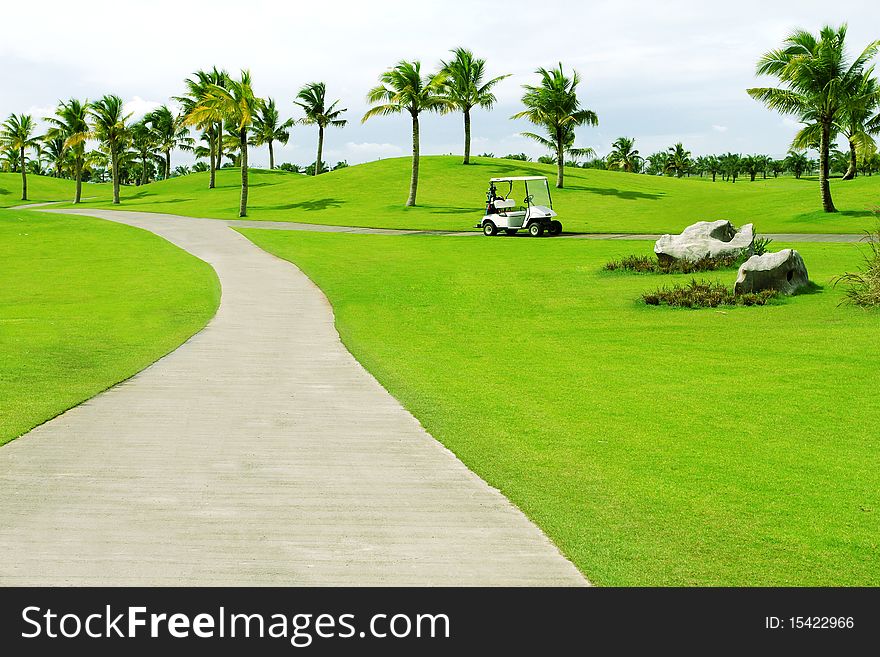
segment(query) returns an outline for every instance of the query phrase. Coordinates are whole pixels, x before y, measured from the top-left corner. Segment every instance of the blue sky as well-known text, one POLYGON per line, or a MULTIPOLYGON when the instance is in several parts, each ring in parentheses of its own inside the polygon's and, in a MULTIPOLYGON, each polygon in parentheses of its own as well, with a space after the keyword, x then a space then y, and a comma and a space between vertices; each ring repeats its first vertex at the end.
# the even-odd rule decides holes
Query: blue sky
MULTIPOLYGON (((402 58, 422 60, 425 70, 434 70, 452 47, 465 46, 487 60, 490 74, 512 73, 498 88, 498 103, 493 111, 474 115, 474 152, 543 154, 540 147, 517 134, 530 126, 508 118, 520 108, 521 84, 535 81, 534 68, 554 66, 558 62, 581 73, 581 102, 598 113, 599 127, 579 130, 578 143, 604 154, 617 136, 634 136, 643 155, 681 141, 696 154, 727 151, 783 154, 798 124, 764 109, 745 94, 744 88, 767 82, 756 80, 753 67, 761 53, 776 46, 796 26, 816 32, 824 23, 848 23, 852 51, 880 37, 880 3, 875 1, 693 2, 468 1, 412 2, 394 1, 314 3, 253 1, 249 2, 153 0, 149 5, 95 0, 83 5, 45 0, 4 6, 4 36, 0 46, 0 115, 27 111, 39 116, 49 113, 59 99, 74 96, 90 99, 110 92, 122 96, 136 116, 182 92, 182 80, 194 70, 217 65, 233 71, 250 67, 258 94, 275 98, 283 114, 299 116, 291 100, 302 83, 322 79, 348 109, 349 126, 329 133, 324 160, 358 162, 410 153, 408 117, 377 118, 361 125, 366 93, 383 70, 402 58)), ((422 153, 460 153, 462 137, 461 115, 426 117, 422 127, 422 153)), ((315 137, 310 127, 296 126, 290 144, 276 152, 276 161, 312 162, 315 137)), ((251 160, 259 167, 269 160, 264 148, 255 150, 251 160)))

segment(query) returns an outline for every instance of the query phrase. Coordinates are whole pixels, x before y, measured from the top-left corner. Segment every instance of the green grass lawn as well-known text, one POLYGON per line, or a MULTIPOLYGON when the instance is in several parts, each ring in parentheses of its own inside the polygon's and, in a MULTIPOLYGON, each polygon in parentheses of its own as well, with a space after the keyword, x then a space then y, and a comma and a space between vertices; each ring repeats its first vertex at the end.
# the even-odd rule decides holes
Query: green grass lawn
MULTIPOLYGON (((75 182, 68 180, 45 176, 28 175, 28 203, 33 203, 63 201, 72 201, 75 191, 75 182)), ((0 173, 0 208, 8 208, 25 204, 21 199, 21 175, 17 173, 0 173)), ((95 201, 106 198, 110 198, 111 189, 109 184, 99 184, 83 183, 83 197, 95 201)))
POLYGON ((39 212, 0 210, 0 355, 0 445, 146 367, 202 328, 215 313, 220 295, 218 279, 210 266, 147 231, 86 217, 53 215, 39 212))
MULTIPOLYGON (((831 215, 822 214, 817 180, 786 177, 750 182, 747 177, 734 184, 690 178, 679 179, 594 170, 568 169, 565 190, 552 190, 555 208, 568 231, 650 233, 677 232, 698 220, 729 219, 738 225, 752 221, 760 232, 859 232, 872 225, 871 208, 880 205, 880 176, 858 178, 853 181, 832 180, 832 189, 839 213, 831 215)), ((418 208, 404 208, 410 173, 410 158, 397 158, 359 165, 315 177, 276 171, 252 170, 249 219, 399 228, 468 230, 482 218, 488 178, 509 175, 546 175, 552 182, 556 179, 554 166, 478 157, 474 166, 462 166, 458 157, 434 156, 422 158, 418 208)), ((122 203, 128 209, 230 219, 237 218, 240 171, 226 168, 218 173, 218 189, 207 191, 208 173, 196 174, 142 186, 122 188, 122 203)), ((86 206, 111 207, 108 193, 101 187, 95 187, 101 199, 85 202, 86 206)), ((84 195, 94 195, 88 187, 84 195)))
MULTIPOLYGON (((690 279, 600 272, 603 262, 630 253, 650 253, 649 242, 319 234, 242 230, 256 244, 299 265, 326 293, 333 304, 341 337, 356 357, 440 440, 489 483, 499 488, 546 532, 593 582, 605 585, 880 585, 880 439, 877 427, 880 314, 838 305, 843 294, 828 285, 831 278, 859 264, 858 246, 837 244, 799 244, 812 279, 825 289, 766 307, 690 310, 648 307, 634 301, 642 291, 660 284, 690 279)), ((709 184, 637 178, 643 184, 713 189, 709 184)), ((757 199, 764 183, 736 185, 757 199)), ((706 274, 732 285, 735 270, 706 274)))

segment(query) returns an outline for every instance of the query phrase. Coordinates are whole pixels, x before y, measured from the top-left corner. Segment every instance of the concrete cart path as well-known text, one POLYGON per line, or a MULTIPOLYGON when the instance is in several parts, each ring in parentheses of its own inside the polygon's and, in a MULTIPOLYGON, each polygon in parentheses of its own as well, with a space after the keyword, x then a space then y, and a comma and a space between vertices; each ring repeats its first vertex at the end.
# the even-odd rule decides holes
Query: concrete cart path
POLYGON ((154 214, 86 209, 77 212, 148 229, 213 265, 224 288, 219 312, 202 332, 131 379, 69 411, 0 449, 0 555, 0 585, 586 585, 586 580, 531 521, 430 436, 408 412, 362 368, 340 342, 328 300, 296 267, 263 251, 220 221, 154 214))
MULTIPOLYGON (((246 220, 222 220, 226 225, 236 228, 255 228, 273 230, 289 230, 313 232, 349 233, 356 234, 467 236, 483 236, 479 230, 461 231, 400 229, 358 227, 290 222, 246 220)), ((858 242, 864 239, 864 233, 856 234, 819 234, 803 233, 767 234, 761 233, 761 236, 771 238, 780 242, 836 242, 847 243, 858 242)), ((604 233, 563 233, 559 238, 572 239, 616 240, 647 240, 656 241, 661 235, 655 234, 604 233)), ((524 229, 515 237, 529 237, 524 229)))
MULTIPOLYGON (((297 231, 363 234, 398 235, 480 236, 482 232, 478 230, 467 230, 463 231, 404 229, 364 227, 280 221, 265 221, 241 219, 225 220, 216 219, 233 228, 256 228, 272 230, 292 230, 297 231)), ((770 238, 778 242, 809 242, 854 243, 864 240, 864 232, 855 234, 825 233, 760 233, 762 237, 770 238)), ((646 240, 655 241, 662 235, 658 234, 630 233, 594 233, 566 232, 557 237, 569 239, 614 240, 646 240)), ((11 210, 34 209, 67 203, 63 201, 52 201, 12 207, 11 210)), ((523 230, 515 237, 521 238, 528 237, 527 231, 523 230)), ((92 214, 83 210, 81 214, 92 214)))

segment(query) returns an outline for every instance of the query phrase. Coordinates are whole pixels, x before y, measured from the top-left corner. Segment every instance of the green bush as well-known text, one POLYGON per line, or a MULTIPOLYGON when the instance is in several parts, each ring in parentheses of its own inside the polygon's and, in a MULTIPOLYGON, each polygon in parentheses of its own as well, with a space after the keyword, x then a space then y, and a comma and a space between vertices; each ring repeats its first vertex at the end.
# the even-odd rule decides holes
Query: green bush
POLYGON ((606 263, 603 268, 606 271, 628 271, 638 273, 671 274, 688 274, 737 267, 744 259, 743 255, 716 257, 706 257, 694 262, 681 259, 660 260, 656 257, 647 256, 629 255, 619 260, 606 263))
POLYGON ((757 255, 761 256, 767 253, 768 246, 773 242, 773 238, 762 237, 756 236, 754 240, 753 245, 751 251, 751 255, 757 255))
POLYGON ((867 232, 864 240, 868 245, 868 250, 864 257, 864 264, 859 272, 851 273, 847 272, 833 281, 835 286, 842 283, 847 284, 845 295, 845 302, 865 307, 873 307, 880 306, 880 225, 873 231, 867 232))
POLYGON ((707 256, 697 261, 693 262, 681 259, 669 259, 661 260, 655 256, 642 256, 634 255, 626 256, 619 260, 607 262, 602 269, 606 271, 628 271, 638 273, 671 274, 687 274, 738 267, 752 255, 764 255, 773 239, 764 237, 756 237, 751 249, 745 249, 737 254, 715 257, 707 256))
POLYGON ((692 280, 686 284, 679 284, 669 287, 665 286, 651 292, 643 293, 642 300, 648 305, 666 305, 676 307, 695 308, 742 305, 747 306, 763 305, 780 294, 775 290, 763 290, 758 292, 741 294, 735 294, 732 289, 716 282, 692 280))

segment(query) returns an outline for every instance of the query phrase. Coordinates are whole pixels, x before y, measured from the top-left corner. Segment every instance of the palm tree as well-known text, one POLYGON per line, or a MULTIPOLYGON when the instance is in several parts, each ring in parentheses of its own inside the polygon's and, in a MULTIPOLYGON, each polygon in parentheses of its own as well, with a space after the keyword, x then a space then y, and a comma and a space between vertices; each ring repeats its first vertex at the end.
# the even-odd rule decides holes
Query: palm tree
POLYGON ((845 51, 846 24, 835 29, 829 26, 823 27, 818 36, 798 29, 785 39, 783 48, 767 52, 758 60, 757 75, 775 75, 784 86, 780 88, 753 88, 746 90, 749 95, 783 114, 796 115, 805 125, 816 125, 819 135, 819 179, 824 212, 836 212, 831 195, 829 180, 829 154, 836 122, 841 118, 849 100, 855 97, 866 65, 880 47, 880 41, 873 41, 850 63, 845 51))
POLYGON ((348 121, 340 118, 347 108, 337 108, 339 99, 326 106, 326 86, 324 82, 313 82, 305 85, 298 92, 294 103, 303 109, 306 115, 300 122, 305 125, 318 125, 318 140, 315 175, 319 175, 321 171, 322 154, 325 128, 330 127, 344 127, 348 121))
MULTIPOLYGON (((232 161, 233 166, 241 166, 242 136, 239 130, 233 125, 227 125, 223 138, 222 143, 232 161)), ((248 133, 246 143, 249 145, 254 145, 253 138, 248 133)))
POLYGON ((770 163, 770 169, 773 174, 774 178, 778 178, 778 175, 786 170, 786 165, 784 160, 773 159, 770 163))
POLYGON ((712 176, 712 183, 716 182, 717 174, 722 172, 722 167, 720 159, 716 155, 706 156, 705 165, 705 171, 712 176))
POLYGON ((729 152, 719 158, 721 167, 724 174, 733 183, 735 183, 738 176, 742 169, 742 158, 740 155, 729 152))
POLYGON ((856 176, 858 165, 858 152, 871 152, 877 147, 872 135, 880 132, 880 126, 871 126, 872 115, 880 105, 880 86, 874 76, 873 78, 873 66, 862 74, 856 93, 849 98, 838 124, 840 131, 846 138, 848 142, 850 159, 848 168, 842 180, 850 180, 856 176))
POLYGON ((471 111, 475 106, 490 110, 497 100, 492 90, 498 83, 510 75, 501 75, 484 82, 486 60, 475 58, 472 52, 464 48, 458 48, 451 51, 455 56, 450 62, 441 61, 441 69, 446 77, 445 92, 452 104, 452 108, 460 110, 464 116, 464 153, 463 164, 468 165, 470 161, 471 131, 471 111))
POLYGON ((282 144, 287 144, 290 137, 290 129, 295 122, 291 119, 281 122, 275 102, 272 98, 267 98, 259 112, 254 118, 253 133, 253 145, 259 145, 268 144, 269 156, 269 166, 270 170, 274 169, 274 156, 273 143, 277 141, 282 144))
POLYGON ((34 135, 35 124, 31 115, 17 115, 13 113, 0 127, 0 138, 6 147, 17 151, 22 179, 22 195, 21 200, 28 201, 27 170, 26 150, 31 149, 37 149, 40 141, 34 135))
MULTIPOLYGON (((210 85, 225 87, 227 82, 230 78, 227 71, 215 67, 210 71, 196 71, 192 78, 188 78, 185 82, 187 94, 173 98, 181 104, 184 115, 188 115, 192 109, 200 103, 210 85)), ((220 168, 222 156, 223 125, 221 121, 208 120, 205 124, 195 126, 204 131, 209 147, 210 168, 209 189, 215 188, 216 176, 216 169, 220 168)))
POLYGON ((745 156, 741 161, 742 165, 742 170, 749 174, 751 183, 755 181, 757 173, 761 171, 763 165, 762 156, 756 155, 745 156))
POLYGON ((217 84, 209 84, 201 101, 186 115, 186 123, 190 125, 205 125, 210 121, 226 123, 227 127, 237 132, 241 151, 240 159, 241 173, 241 188, 239 217, 247 217, 248 191, 248 133, 254 122, 255 117, 262 107, 263 101, 254 95, 250 71, 242 70, 240 80, 228 79, 225 87, 217 84))
POLYGON ((124 114, 124 104, 122 99, 115 95, 106 95, 90 105, 89 112, 92 121, 93 129, 90 136, 96 139, 105 146, 110 157, 110 168, 113 184, 113 204, 120 204, 119 156, 131 140, 130 128, 125 124, 132 114, 124 114))
POLYGON ((42 137, 43 149, 48 163, 54 170, 54 177, 59 178, 62 176, 62 172, 65 159, 64 139, 59 136, 54 136, 47 134, 42 137))
POLYGON ((75 197, 73 203, 77 204, 81 202, 82 185, 82 175, 85 162, 85 145, 90 133, 88 122, 88 101, 82 102, 76 99, 71 99, 66 102, 61 102, 56 110, 56 116, 46 118, 48 122, 52 127, 46 135, 51 139, 62 138, 64 150, 71 153, 75 180, 75 197))
POLYGON ((690 171, 691 161, 691 152, 685 149, 680 141, 667 149, 668 158, 666 166, 668 172, 673 173, 679 178, 690 171))
POLYGON ((143 120, 136 123, 131 126, 131 139, 134 150, 141 163, 140 178, 139 184, 146 184, 148 180, 148 173, 150 170, 147 165, 147 161, 153 161, 159 159, 156 154, 157 142, 156 135, 143 120))
POLYGON ((652 154, 646 158, 648 165, 644 171, 649 175, 664 175, 666 171, 668 159, 668 155, 665 151, 661 151, 652 154))
POLYGON ((524 85, 526 92, 521 99, 527 109, 514 115, 513 119, 524 118, 548 131, 549 139, 531 132, 521 133, 547 147, 554 153, 557 164, 557 188, 562 188, 564 181, 564 157, 567 152, 576 157, 589 155, 592 151, 588 149, 577 149, 573 147, 575 132, 575 128, 582 125, 598 125, 597 115, 591 110, 581 109, 576 90, 580 80, 577 72, 573 71, 571 79, 566 76, 560 62, 558 68, 549 71, 541 67, 535 72, 541 76, 540 86, 524 85))
POLYGON ((171 152, 175 149, 190 150, 194 142, 184 121, 184 117, 175 115, 166 105, 162 105, 146 115, 143 120, 154 133, 158 150, 164 154, 164 179, 170 178, 171 172, 171 152))
POLYGON ((418 185, 420 136, 419 116, 422 111, 444 111, 451 107, 452 103, 444 94, 445 74, 441 72, 434 74, 421 75, 420 61, 400 61, 397 65, 380 76, 380 84, 369 91, 367 99, 373 106, 362 118, 362 123, 375 116, 382 116, 408 112, 412 121, 412 165, 410 191, 406 204, 407 208, 415 205, 418 185))
POLYGON ((638 169, 642 159, 638 150, 634 148, 635 142, 635 138, 620 137, 612 143, 612 150, 607 157, 607 165, 609 169, 618 169, 627 172, 633 172, 638 169))
POLYGON ((809 161, 806 155, 802 152, 794 150, 790 150, 787 155, 784 161, 786 168, 795 175, 795 179, 800 179, 803 173, 809 169, 809 161))

